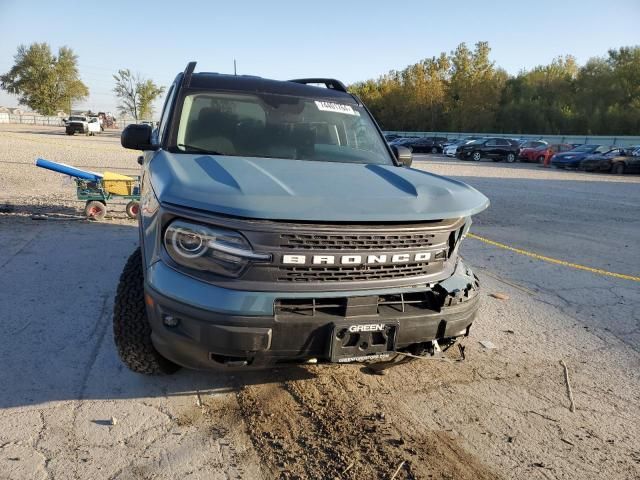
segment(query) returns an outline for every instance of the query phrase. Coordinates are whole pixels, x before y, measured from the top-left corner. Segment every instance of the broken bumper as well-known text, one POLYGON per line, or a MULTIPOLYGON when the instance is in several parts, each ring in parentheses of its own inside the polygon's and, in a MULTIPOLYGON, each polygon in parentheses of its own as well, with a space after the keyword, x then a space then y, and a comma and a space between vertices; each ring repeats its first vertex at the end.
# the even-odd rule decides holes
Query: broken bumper
POLYGON ((276 292, 248 292, 225 289, 201 282, 174 270, 159 261, 149 268, 145 282, 147 305, 154 346, 165 357, 187 368, 208 369, 224 366, 244 366, 261 367, 288 362, 303 362, 312 358, 320 362, 332 360, 332 346, 337 325, 395 325, 393 349, 398 350, 437 339, 455 337, 467 334, 478 310, 478 282, 471 270, 459 261, 452 276, 436 285, 419 285, 412 288, 387 289, 378 291, 280 293, 276 292), (436 309, 433 302, 436 297, 443 300, 443 305, 436 309))

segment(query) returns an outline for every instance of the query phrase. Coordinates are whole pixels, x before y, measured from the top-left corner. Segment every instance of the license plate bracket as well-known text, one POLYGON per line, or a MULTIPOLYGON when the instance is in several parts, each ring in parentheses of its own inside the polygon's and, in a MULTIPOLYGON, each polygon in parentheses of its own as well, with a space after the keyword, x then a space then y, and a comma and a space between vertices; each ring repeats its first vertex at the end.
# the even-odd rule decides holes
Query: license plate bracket
POLYGON ((333 324, 330 348, 330 357, 332 362, 341 363, 360 362, 372 360, 384 360, 390 358, 395 350, 397 333, 400 325, 396 322, 359 322, 347 321, 333 324))

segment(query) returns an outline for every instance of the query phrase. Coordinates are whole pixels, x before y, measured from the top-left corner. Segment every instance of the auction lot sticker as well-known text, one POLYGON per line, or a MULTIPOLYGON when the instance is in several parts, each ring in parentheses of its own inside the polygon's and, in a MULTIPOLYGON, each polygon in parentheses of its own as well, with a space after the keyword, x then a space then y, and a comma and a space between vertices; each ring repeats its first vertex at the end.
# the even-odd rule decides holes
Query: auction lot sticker
POLYGON ((324 111, 339 113, 356 116, 360 116, 359 112, 354 110, 351 106, 337 103, 333 102, 323 101, 315 101, 316 106, 319 110, 324 111))

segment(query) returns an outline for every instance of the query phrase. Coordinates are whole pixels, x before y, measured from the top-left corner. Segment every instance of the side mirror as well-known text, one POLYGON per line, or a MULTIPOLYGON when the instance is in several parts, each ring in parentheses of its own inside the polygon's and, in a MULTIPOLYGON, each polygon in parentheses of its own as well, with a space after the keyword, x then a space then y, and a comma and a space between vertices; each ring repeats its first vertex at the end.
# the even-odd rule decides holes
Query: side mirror
POLYGON ((391 147, 394 154, 396 158, 401 165, 405 167, 410 167, 412 164, 412 152, 409 148, 399 145, 393 145, 391 147))
POLYGON ((121 144, 124 148, 138 150, 155 150, 159 147, 151 143, 152 130, 151 126, 144 124, 129 124, 123 131, 121 135, 121 144))

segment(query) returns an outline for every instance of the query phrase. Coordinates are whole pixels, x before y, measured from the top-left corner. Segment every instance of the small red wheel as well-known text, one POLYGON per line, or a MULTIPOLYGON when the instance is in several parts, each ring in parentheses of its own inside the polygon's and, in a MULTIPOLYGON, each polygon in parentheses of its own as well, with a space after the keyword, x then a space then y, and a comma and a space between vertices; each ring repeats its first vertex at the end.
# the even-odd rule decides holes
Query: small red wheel
POLYGON ((100 221, 103 220, 106 214, 107 210, 106 204, 99 201, 88 201, 86 204, 84 212, 85 212, 86 217, 90 220, 100 221))
POLYGON ((140 210, 139 202, 134 200, 132 200, 125 206, 126 213, 130 218, 135 219, 136 219, 138 214, 140 210))

